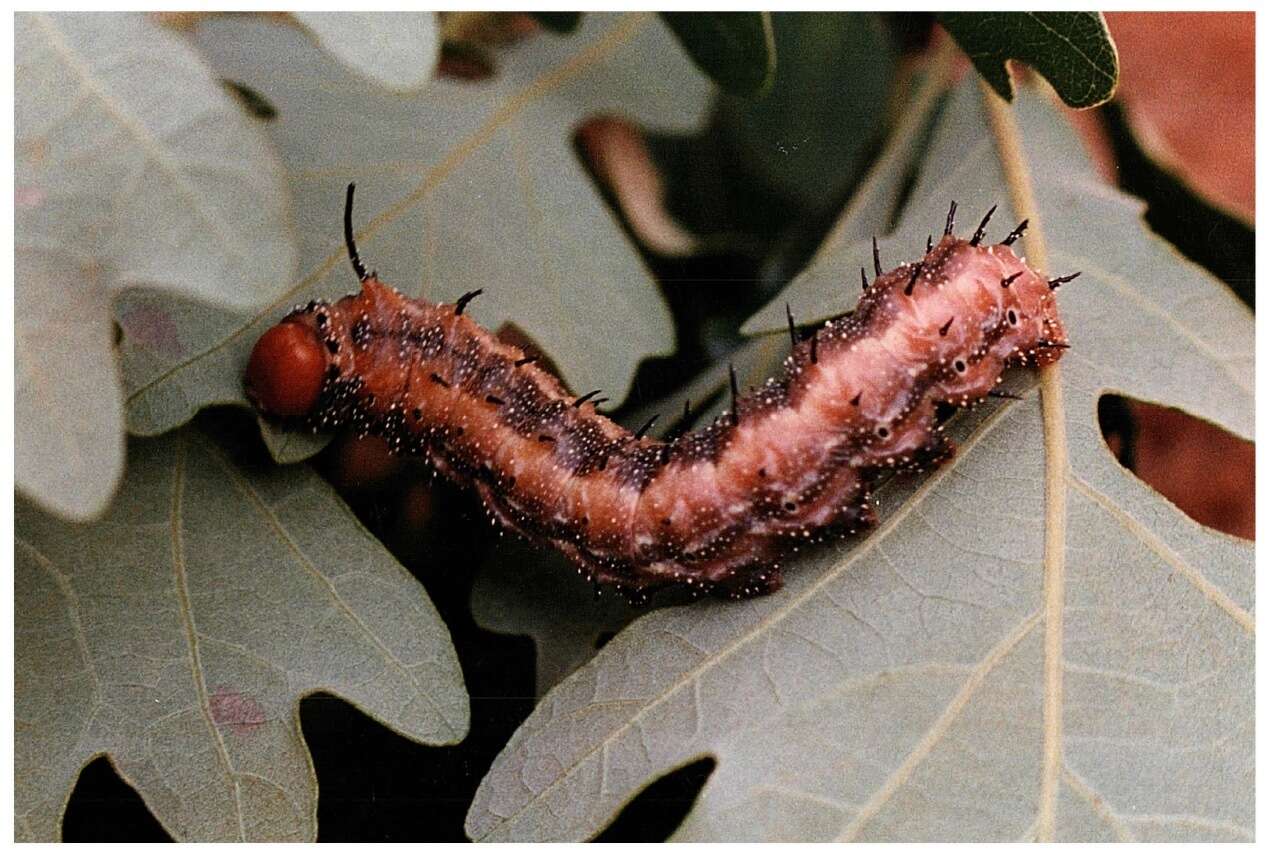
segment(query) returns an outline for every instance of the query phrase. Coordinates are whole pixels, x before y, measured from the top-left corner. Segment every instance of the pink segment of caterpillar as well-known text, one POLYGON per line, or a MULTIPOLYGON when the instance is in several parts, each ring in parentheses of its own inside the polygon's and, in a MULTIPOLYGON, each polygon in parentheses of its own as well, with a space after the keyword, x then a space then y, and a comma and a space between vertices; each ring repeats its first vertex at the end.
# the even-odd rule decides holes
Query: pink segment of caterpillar
POLYGON ((1068 346, 1052 292, 1061 280, 1047 281, 1010 250, 1020 228, 999 245, 981 246, 985 222, 969 242, 951 235, 953 208, 946 235, 918 261, 881 274, 866 288, 854 313, 823 324, 793 346, 780 374, 750 394, 735 397, 731 410, 707 427, 666 442, 633 434, 597 411, 595 401, 570 395, 556 378, 462 313, 473 293, 450 305, 409 299, 364 270, 349 239, 351 255, 363 290, 331 304, 315 302, 295 310, 262 338, 249 364, 248 397, 264 411, 316 430, 345 427, 384 437, 396 453, 422 455, 443 474, 474 489, 493 517, 508 528, 559 548, 593 581, 617 586, 636 602, 667 586, 737 598, 769 593, 781 586, 781 559, 804 543, 864 530, 876 523, 869 492, 880 471, 934 466, 954 450, 936 423, 936 404, 970 405, 990 393, 1009 364, 1048 365, 1068 346), (285 387, 288 367, 266 340, 282 328, 290 341, 305 329, 326 364, 321 390, 303 415, 273 405, 262 377, 283 377, 268 388, 285 387))

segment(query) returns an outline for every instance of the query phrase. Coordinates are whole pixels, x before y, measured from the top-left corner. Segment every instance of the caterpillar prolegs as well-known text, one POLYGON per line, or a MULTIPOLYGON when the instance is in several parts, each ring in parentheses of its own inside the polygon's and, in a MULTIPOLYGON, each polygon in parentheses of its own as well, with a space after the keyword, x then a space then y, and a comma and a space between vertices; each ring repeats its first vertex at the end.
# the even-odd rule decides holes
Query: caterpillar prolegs
POLYGON ((257 408, 291 426, 318 430, 344 427, 383 437, 395 453, 424 456, 445 476, 474 490, 494 517, 506 527, 556 547, 597 583, 617 586, 635 602, 668 587, 735 598, 767 594, 780 587, 783 556, 808 541, 860 531, 876 524, 869 491, 882 471, 935 466, 954 452, 937 423, 937 404, 967 405, 990 395, 1007 365, 1054 363, 1068 346, 1052 291, 1073 276, 1049 280, 1027 266, 1010 248, 1028 224, 1024 221, 998 245, 983 244, 992 209, 968 241, 955 237, 953 203, 942 238, 918 260, 883 272, 876 247, 874 281, 861 274, 864 291, 855 310, 800 337, 790 319, 792 350, 778 375, 747 395, 734 388, 730 409, 705 428, 665 441, 627 430, 597 411, 596 391, 576 397, 520 348, 502 342, 463 313, 480 289, 444 305, 407 298, 366 270, 352 241, 352 184, 345 208, 345 238, 362 291, 332 303, 317 301, 298 307, 260 337, 246 371, 246 394, 257 408))

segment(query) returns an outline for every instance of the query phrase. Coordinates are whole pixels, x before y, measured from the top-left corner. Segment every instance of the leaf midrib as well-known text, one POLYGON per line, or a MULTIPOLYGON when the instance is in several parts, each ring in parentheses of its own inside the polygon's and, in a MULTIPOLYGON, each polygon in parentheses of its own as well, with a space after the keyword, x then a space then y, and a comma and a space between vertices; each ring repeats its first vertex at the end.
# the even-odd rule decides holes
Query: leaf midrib
POLYGON ((240 841, 247 841, 244 812, 240 782, 219 726, 213 720, 199 645, 199 633, 195 625, 186 571, 184 538, 182 534, 183 516, 182 511, 185 489, 186 438, 182 437, 176 444, 174 452, 170 514, 170 532, 175 591, 178 598, 178 609, 186 637, 194 686, 198 697, 200 711, 215 741, 218 759, 223 766, 232 786, 240 841))
MULTIPOLYGON (((1068 480, 1070 474, 1063 393, 1059 363, 1052 363, 1039 370, 1043 439, 1043 601, 1044 625, 1042 687, 1043 698, 1042 767, 1038 801, 1037 837, 1044 842, 1054 839, 1057 801, 1062 761, 1063 719, 1063 638, 1068 480)), ((980 86, 984 107, 1016 216, 1032 223, 1024 237, 1024 252, 1036 269, 1047 270, 1047 246, 1023 142, 1011 109, 983 79, 980 86)))

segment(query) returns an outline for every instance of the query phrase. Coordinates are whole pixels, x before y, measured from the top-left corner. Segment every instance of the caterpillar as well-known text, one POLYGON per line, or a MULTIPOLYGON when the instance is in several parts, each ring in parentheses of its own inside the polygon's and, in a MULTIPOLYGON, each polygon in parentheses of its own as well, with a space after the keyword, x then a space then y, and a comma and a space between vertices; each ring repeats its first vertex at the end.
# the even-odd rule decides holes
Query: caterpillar
POLYGON ((258 410, 289 428, 323 430, 345 427, 384 438, 394 453, 423 456, 443 475, 472 489, 502 526, 561 550, 594 584, 615 586, 635 604, 666 588, 738 599, 767 594, 782 586, 782 559, 804 544, 866 530, 876 523, 870 489, 887 470, 921 470, 947 461, 954 449, 938 420, 937 405, 967 406, 994 394, 1006 366, 1052 364, 1068 346, 1053 291, 1079 274, 1047 280, 1010 249, 1029 224, 1025 220, 996 245, 983 244, 992 207, 969 240, 954 236, 956 204, 950 206, 943 237, 918 260, 884 272, 875 241, 873 281, 861 270, 862 295, 855 310, 801 335, 787 306, 791 350, 779 374, 748 394, 740 394, 732 365, 730 408, 705 428, 664 441, 645 435, 652 422, 632 433, 597 411, 599 390, 577 396, 521 349, 501 341, 464 313, 481 288, 442 305, 405 297, 364 267, 353 239, 351 183, 344 213, 345 243, 362 290, 335 302, 315 301, 295 309, 260 337, 249 358, 244 380, 247 397, 258 410))

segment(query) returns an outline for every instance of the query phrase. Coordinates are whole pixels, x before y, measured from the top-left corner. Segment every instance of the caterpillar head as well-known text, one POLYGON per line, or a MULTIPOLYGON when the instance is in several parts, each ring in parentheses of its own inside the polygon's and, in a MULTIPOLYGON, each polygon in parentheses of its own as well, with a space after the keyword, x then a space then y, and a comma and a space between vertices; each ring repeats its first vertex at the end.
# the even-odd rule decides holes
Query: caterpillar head
POLYGON ((304 316, 294 313, 264 333, 253 348, 245 375, 245 391, 250 402, 262 413, 284 419, 299 419, 308 415, 318 403, 328 363, 328 354, 316 329, 299 318, 304 316))

